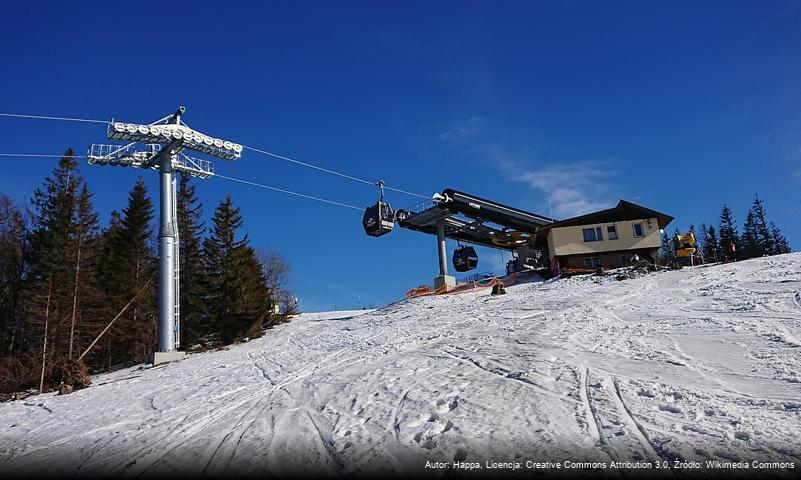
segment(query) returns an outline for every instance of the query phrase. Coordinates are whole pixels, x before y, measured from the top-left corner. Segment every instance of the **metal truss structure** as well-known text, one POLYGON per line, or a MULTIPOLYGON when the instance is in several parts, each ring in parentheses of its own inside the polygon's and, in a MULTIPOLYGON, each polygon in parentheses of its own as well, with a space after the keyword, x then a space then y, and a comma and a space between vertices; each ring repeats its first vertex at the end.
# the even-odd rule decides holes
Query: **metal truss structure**
MULTIPOLYGON (((161 150, 162 144, 146 144, 143 148, 135 144, 130 144, 125 146, 105 144, 92 144, 89 150, 88 156, 90 164, 121 166, 127 166, 158 170, 160 164, 156 161, 157 155, 161 150)), ((179 152, 173 164, 173 169, 178 172, 204 179, 214 176, 214 167, 212 161, 191 157, 179 152)))
POLYGON ((521 210, 479 197, 450 189, 446 189, 441 193, 435 193, 432 198, 408 208, 400 209, 396 212, 397 222, 401 227, 420 232, 435 235, 437 239, 440 276, 435 278, 435 288, 455 286, 455 278, 448 276, 445 238, 449 238, 478 245, 515 252, 526 260, 530 253, 537 230, 543 226, 552 223, 553 219, 521 210))
POLYGON ((478 245, 513 251, 522 245, 528 244, 538 229, 554 221, 550 218, 527 212, 492 201, 451 189, 446 189, 440 194, 436 194, 434 200, 427 200, 410 207, 398 210, 396 216, 400 227, 429 234, 436 234, 438 224, 443 228, 445 237, 478 245))

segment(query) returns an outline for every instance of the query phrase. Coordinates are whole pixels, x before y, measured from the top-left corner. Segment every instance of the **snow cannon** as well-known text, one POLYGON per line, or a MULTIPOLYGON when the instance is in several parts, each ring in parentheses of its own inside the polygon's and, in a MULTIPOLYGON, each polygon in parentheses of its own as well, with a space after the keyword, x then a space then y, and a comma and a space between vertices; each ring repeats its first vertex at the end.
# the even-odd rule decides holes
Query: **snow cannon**
POLYGON ((691 232, 686 234, 676 234, 673 240, 676 257, 681 258, 690 258, 697 251, 698 247, 694 234, 691 232))

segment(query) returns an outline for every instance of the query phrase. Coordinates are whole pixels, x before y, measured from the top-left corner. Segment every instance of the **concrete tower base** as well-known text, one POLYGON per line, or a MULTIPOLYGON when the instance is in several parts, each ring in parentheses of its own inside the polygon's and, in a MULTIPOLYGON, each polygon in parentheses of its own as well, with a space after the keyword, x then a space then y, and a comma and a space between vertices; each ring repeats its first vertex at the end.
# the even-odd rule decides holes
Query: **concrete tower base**
POLYGON ((153 366, 165 363, 181 360, 186 356, 185 352, 181 351, 170 351, 168 352, 155 352, 149 357, 148 362, 153 364, 153 366))
POLYGON ((445 286, 447 291, 453 289, 456 285, 456 277, 449 275, 441 275, 434 278, 434 284, 435 290, 441 288, 439 287, 445 286))

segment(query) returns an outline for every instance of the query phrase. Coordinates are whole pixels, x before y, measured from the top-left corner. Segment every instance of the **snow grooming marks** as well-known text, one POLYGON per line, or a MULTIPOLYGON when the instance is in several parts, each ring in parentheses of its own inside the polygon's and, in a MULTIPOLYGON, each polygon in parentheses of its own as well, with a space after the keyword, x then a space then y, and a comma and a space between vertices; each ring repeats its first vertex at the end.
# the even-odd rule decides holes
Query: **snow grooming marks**
POLYGON ((254 417, 254 420, 249 423, 248 426, 243 429, 224 466, 221 473, 225 472, 234 456, 237 448, 241 442, 243 437, 249 428, 254 424, 256 420, 269 405, 266 401, 268 397, 257 402, 240 418, 235 426, 225 435, 209 458, 206 464, 201 472, 201 476, 205 475, 215 457, 229 438, 234 435, 235 431, 241 426, 248 415, 263 403, 265 404, 254 417))
POLYGON ((643 460, 652 462, 668 460, 669 458, 661 454, 650 440, 644 429, 632 416, 617 387, 615 378, 609 376, 605 376, 599 379, 597 383, 590 383, 591 371, 586 369, 586 393, 588 400, 588 405, 591 410, 592 420, 596 426, 600 439, 599 450, 603 452, 613 461, 621 461, 630 460, 639 461, 643 460))
POLYGON ((207 464, 206 476, 245 474, 271 476, 298 474, 367 477, 417 474, 421 458, 475 462, 491 459, 582 457, 593 461, 683 458, 690 462, 711 460, 799 462, 801 357, 793 339, 800 339, 801 253, 731 264, 659 273, 619 282, 607 277, 581 277, 510 287, 503 299, 480 293, 414 300, 339 322, 303 316, 249 342, 220 351, 189 355, 185 361, 154 369, 127 369, 95 377, 95 386, 66 396, 48 395, 0 404, 0 471, 18 476, 57 472, 62 476, 198 476, 207 464))
POLYGON ((674 455, 670 455, 652 442, 643 426, 635 419, 622 397, 617 379, 611 378, 614 389, 614 394, 613 398, 617 403, 620 408, 621 412, 625 414, 624 421, 630 425, 631 429, 638 437, 642 445, 655 460, 661 459, 669 461, 676 460, 684 460, 674 455))
POLYGON ((578 389, 581 402, 584 408, 586 424, 588 430, 596 445, 606 445, 608 443, 601 431, 596 412, 594 408, 590 403, 589 398, 589 368, 580 367, 576 371, 578 372, 580 388, 578 389))
MULTIPOLYGON (((280 389, 303 379, 313 374, 320 369, 319 365, 315 364, 300 371, 295 377, 271 387, 269 391, 265 393, 256 387, 256 391, 246 396, 241 400, 216 411, 207 417, 202 417, 179 432, 181 440, 175 442, 164 453, 138 473, 135 477, 139 478, 177 449, 193 439, 196 434, 200 433, 210 425, 212 425, 240 407, 245 405, 263 395, 265 401, 280 389)), ((201 473, 206 471, 222 446, 234 433, 235 429, 239 427, 246 416, 262 402, 258 400, 251 408, 247 410, 234 427, 225 435, 207 461, 201 473)), ((343 363, 360 358, 355 356, 334 362, 324 370, 332 370, 341 367, 343 363)), ((324 361, 338 355, 341 351, 337 351, 326 359, 324 361)), ((246 428, 239 439, 237 446, 248 429, 246 428)), ((230 456, 235 455, 235 447, 230 456)), ((225 465, 230 464, 230 457, 225 465)), ((271 404, 268 403, 261 411, 271 404)))
MULTIPOLYGON (((343 428, 345 432, 339 435, 340 439, 350 438, 353 433, 351 429, 356 430, 360 430, 366 435, 371 438, 384 438, 383 431, 376 424, 365 422, 365 419, 360 417, 347 409, 336 409, 327 402, 322 411, 326 413, 333 413, 337 418, 346 417, 349 423, 337 421, 335 426, 341 432, 343 428)), ((403 464, 398 461, 398 455, 396 449, 386 449, 382 440, 372 442, 371 448, 364 454, 372 461, 379 458, 392 464, 395 468, 397 472, 404 472, 405 468, 403 464)), ((345 476, 354 469, 353 465, 345 467, 340 473, 345 476)), ((348 442, 343 446, 343 451, 352 447, 352 443, 348 442)), ((351 405, 355 405, 357 399, 353 398, 351 405)))
POLYGON ((405 388, 401 394, 397 404, 391 415, 391 420, 388 426, 391 430, 394 436, 395 440, 399 442, 399 438, 400 424, 398 418, 402 408, 403 403, 409 393, 409 388, 405 388))
MULTIPOLYGON (((165 452, 141 470, 135 477, 139 478, 164 459, 170 455, 173 451, 182 446, 193 438, 195 434, 202 432, 210 423, 212 424, 252 400, 255 395, 251 395, 243 399, 228 406, 227 408, 219 410, 207 417, 200 417, 200 419, 191 423, 179 433, 181 439, 169 446, 165 452)), ((144 456, 135 459, 135 464, 148 457, 149 450, 144 456)), ((212 459, 219 448, 223 444, 219 444, 212 455, 212 459)), ((223 440, 227 439, 233 431, 233 429, 223 440)), ((203 470, 205 470, 211 460, 210 458, 203 470)), ((250 413, 250 409, 245 413, 250 413)))
POLYGON ((473 366, 481 371, 501 379, 505 379, 518 382, 524 386, 546 395, 554 397, 567 402, 577 402, 576 400, 552 391, 533 381, 522 376, 522 372, 512 372, 501 367, 485 366, 469 356, 460 356, 441 348, 441 351, 460 362, 473 366))
POLYGON ((314 420, 309 411, 305 411, 307 417, 317 434, 316 438, 320 445, 328 454, 336 467, 337 472, 340 473, 344 469, 344 465, 334 446, 332 441, 324 436, 321 431, 318 424, 314 420))

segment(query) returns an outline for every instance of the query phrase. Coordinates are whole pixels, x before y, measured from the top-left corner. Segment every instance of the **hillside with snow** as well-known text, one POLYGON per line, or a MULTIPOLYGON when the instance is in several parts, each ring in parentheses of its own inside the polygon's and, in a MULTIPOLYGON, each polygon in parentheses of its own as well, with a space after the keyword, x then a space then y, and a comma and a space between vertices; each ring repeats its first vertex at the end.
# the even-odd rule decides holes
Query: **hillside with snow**
POLYGON ((399 302, 375 311, 307 314, 267 332, 264 337, 221 351, 189 355, 184 361, 151 368, 136 367, 94 377, 92 387, 67 395, 45 394, 0 405, 0 473, 12 476, 42 472, 72 477, 110 475, 129 477, 241 474, 423 474, 432 477, 464 472, 476 461, 484 474, 509 472, 486 469, 494 462, 520 462, 521 471, 528 472, 525 462, 673 462, 768 462, 759 473, 798 476, 801 459, 801 253, 651 274, 628 280, 589 276, 509 286, 505 296, 491 296, 488 290, 399 302), (426 461, 446 463, 449 469, 426 468, 426 461))

